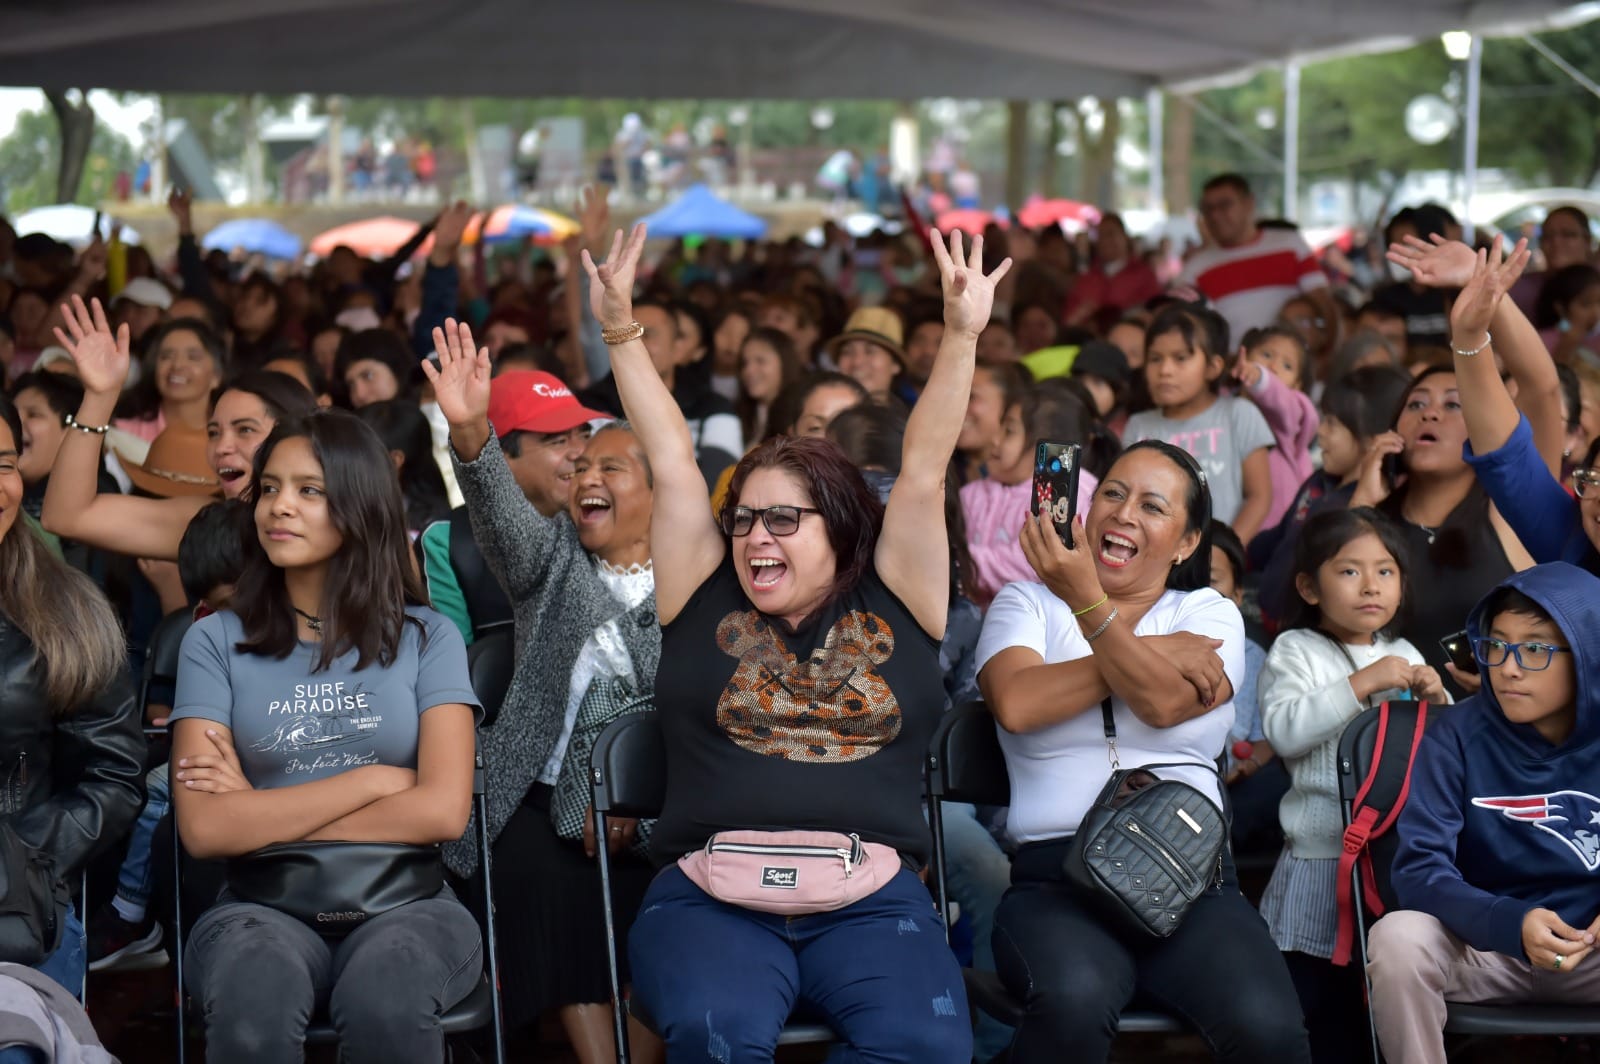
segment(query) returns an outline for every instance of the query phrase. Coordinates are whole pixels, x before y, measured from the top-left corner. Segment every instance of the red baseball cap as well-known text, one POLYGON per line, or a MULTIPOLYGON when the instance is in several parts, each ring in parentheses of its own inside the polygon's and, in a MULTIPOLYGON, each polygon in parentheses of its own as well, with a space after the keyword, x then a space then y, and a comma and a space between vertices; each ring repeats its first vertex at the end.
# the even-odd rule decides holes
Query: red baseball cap
POLYGON ((542 433, 563 433, 592 420, 609 420, 612 416, 582 406, 572 392, 555 376, 541 371, 519 370, 504 373, 492 380, 488 415, 497 436, 516 431, 528 431, 542 433))

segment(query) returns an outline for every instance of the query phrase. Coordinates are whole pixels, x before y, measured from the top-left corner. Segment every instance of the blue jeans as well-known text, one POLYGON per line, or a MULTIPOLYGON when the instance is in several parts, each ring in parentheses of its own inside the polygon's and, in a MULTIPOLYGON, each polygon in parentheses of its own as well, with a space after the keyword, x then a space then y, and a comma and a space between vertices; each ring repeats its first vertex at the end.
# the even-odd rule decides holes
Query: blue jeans
POLYGON ((147 800, 136 821, 129 836, 126 855, 119 870, 116 894, 118 898, 140 909, 147 909, 153 886, 152 843, 155 831, 170 806, 170 789, 168 764, 161 764, 146 774, 147 800))
MULTIPOLYGON (((971 922, 973 938, 973 968, 982 971, 996 971, 992 941, 996 910, 1011 881, 1011 861, 986 828, 977 819, 974 805, 960 803, 945 803, 943 807, 947 885, 951 900, 959 904, 961 911, 971 922)), ((975 1059, 987 1062, 1001 1053, 1011 1044, 1013 1030, 986 1014, 981 1014, 974 1035, 975 1059)))
MULTIPOLYGON (((69 905, 66 913, 61 942, 56 951, 33 967, 53 979, 75 997, 81 997, 87 970, 86 937, 85 929, 73 907, 69 905)), ((4 1064, 4 1057, 0 1057, 0 1064, 4 1064)))
POLYGON ((639 1008, 666 1041, 668 1060, 745 1064, 771 1061, 781 1028, 795 1009, 828 1023, 842 1040, 827 1057, 830 1064, 968 1064, 973 1050, 963 981, 925 885, 904 869, 874 895, 838 911, 792 917, 749 910, 719 902, 695 886, 675 865, 661 872, 652 883, 629 937, 634 996, 639 1008))
POLYGON ((12 1046, 0 1049, 0 1064, 50 1064, 45 1054, 39 1050, 26 1046, 12 1046))

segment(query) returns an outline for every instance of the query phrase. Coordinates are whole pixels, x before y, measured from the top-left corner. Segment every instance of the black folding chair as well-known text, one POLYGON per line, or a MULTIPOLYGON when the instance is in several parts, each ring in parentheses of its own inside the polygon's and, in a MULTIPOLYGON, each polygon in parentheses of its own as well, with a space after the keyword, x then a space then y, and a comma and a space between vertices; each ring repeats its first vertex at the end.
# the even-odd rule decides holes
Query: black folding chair
MULTIPOLYGON (((946 801, 979 805, 1009 806, 1010 790, 1006 764, 998 739, 996 721, 981 700, 953 708, 943 716, 931 742, 926 759, 928 808, 933 837, 937 902, 947 922, 949 910, 942 805, 946 801)), ((965 969, 963 973, 970 1000, 986 1013, 1008 1026, 1016 1027, 1022 1022, 1026 1005, 1007 990, 996 973, 965 969)), ((1178 1033, 1187 1030, 1176 1018, 1154 1011, 1130 1010, 1121 1014, 1118 1026, 1119 1033, 1178 1033)))
MULTIPOLYGON (((445 1011, 440 1022, 447 1039, 447 1056, 449 1060, 448 1038, 492 1027, 494 1064, 505 1064, 506 1057, 495 928, 494 909, 485 795, 485 768, 481 752, 475 752, 473 783, 473 804, 478 862, 477 874, 484 904, 480 922, 487 958, 485 973, 468 996, 445 1011)), ((177 1000, 177 1064, 186 1064, 188 999, 184 986, 184 940, 182 905, 183 850, 173 807, 174 891, 173 933, 177 1000)), ((306 1032, 306 1045, 338 1043, 339 1034, 325 1015, 314 1017, 306 1032)))
MULTIPOLYGON (((1600 1009, 1593 1006, 1509 1005, 1476 1005, 1448 1003, 1444 1033, 1472 1040, 1494 1037, 1531 1036, 1563 1037, 1600 1036, 1600 1009)), ((1382 707, 1366 710, 1350 723, 1341 735, 1337 763, 1339 790, 1344 824, 1348 827, 1352 819, 1352 805, 1375 759, 1382 707)), ((1392 831, 1369 844, 1374 883, 1388 910, 1397 909, 1390 879, 1390 866, 1398 844, 1397 832, 1392 831)), ((1357 947, 1364 974, 1369 961, 1367 943, 1369 915, 1364 904, 1359 864, 1352 872, 1357 947)), ((1373 1015, 1367 1010, 1372 1058, 1375 1063, 1382 1061, 1373 1015)), ((1407 712, 1407 702, 1390 702, 1390 712, 1407 712)), ((1430 721, 1449 707, 1430 707, 1430 721)), ((1370 979, 1365 987, 1371 1001, 1370 979)))
MULTIPOLYGON (((590 759, 596 839, 603 841, 597 846, 606 933, 618 1064, 627 1064, 630 1059, 625 1008, 622 990, 611 887, 611 868, 607 845, 607 816, 646 819, 659 816, 666 794, 666 763, 659 719, 655 710, 625 715, 608 725, 597 739, 590 759)), ((786 1024, 777 1040, 779 1045, 834 1042, 837 1036, 826 1024, 786 1024)))
POLYGON ((147 720, 147 709, 151 700, 153 687, 171 688, 176 682, 182 642, 193 621, 192 610, 182 609, 163 617, 152 631, 148 643, 138 691, 138 705, 141 723, 147 720))
POLYGON ((468 665, 471 682, 484 712, 481 727, 490 727, 496 718, 515 671, 515 647, 512 627, 498 626, 478 636, 468 649, 468 665))

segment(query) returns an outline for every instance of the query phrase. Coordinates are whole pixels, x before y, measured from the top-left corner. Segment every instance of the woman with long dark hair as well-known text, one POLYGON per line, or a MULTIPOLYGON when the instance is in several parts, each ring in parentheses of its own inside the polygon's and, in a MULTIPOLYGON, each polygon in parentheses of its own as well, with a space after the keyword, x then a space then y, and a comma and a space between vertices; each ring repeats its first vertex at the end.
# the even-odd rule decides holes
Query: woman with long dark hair
POLYGON ((1106 1060, 1120 1015, 1136 995, 1191 1019, 1221 1061, 1310 1061, 1309 1045, 1288 973, 1259 915, 1239 891, 1231 855, 1224 849, 1219 873, 1168 938, 1144 937, 1113 924, 1067 885, 1062 868, 1079 827, 1108 776, 1108 732, 1100 708, 1107 702, 1115 730, 1114 764, 1167 763, 1160 776, 1185 781, 1221 808, 1220 779, 1211 767, 1233 722, 1233 683, 1244 678, 1244 623, 1236 606, 1209 587, 1211 504, 1206 478, 1195 458, 1166 442, 1149 440, 1132 444, 1109 469, 1067 546, 1047 519, 1032 519, 1023 526, 1023 549, 1041 582, 1011 583, 990 607, 978 649, 980 686, 997 719, 1012 784, 1006 831, 1017 844, 1011 883, 995 918, 994 952, 999 975, 1026 1010, 1009 1053, 1015 1064, 1060 1060, 1062 1046, 1072 1046, 1075 1060, 1106 1060))
POLYGON ((125 665, 123 636, 110 605, 88 577, 59 560, 23 517, 23 481, 18 467, 23 429, 15 406, 0 395, 0 692, 0 771, 5 797, 0 833, 17 838, 27 854, 45 861, 53 891, 35 956, 0 954, 0 960, 34 964, 75 995, 81 989, 86 963, 83 926, 69 904, 67 885, 90 858, 119 839, 136 815, 143 800, 144 743, 125 665))
POLYGON ((1419 374, 1405 394, 1391 431, 1380 436, 1366 455, 1350 507, 1373 506, 1398 524, 1409 552, 1415 604, 1400 632, 1446 679, 1453 697, 1475 688, 1475 677, 1455 669, 1440 641, 1461 630, 1467 616, 1483 595, 1514 572, 1531 566, 1532 560, 1462 454, 1469 437, 1455 368, 1438 367, 1419 374), (1385 470, 1404 475, 1391 482, 1385 470), (1386 456, 1395 456, 1396 464, 1385 463, 1386 456))
MULTIPOLYGON (((481 971, 481 940, 475 920, 444 883, 437 845, 461 837, 470 811, 476 705, 461 636, 445 618, 428 608, 411 560, 401 495, 386 449, 374 433, 351 414, 329 411, 281 422, 259 449, 251 484, 254 522, 231 611, 198 620, 184 639, 173 713, 173 788, 180 835, 193 857, 229 860, 228 888, 197 923, 187 945, 187 990, 203 1004, 210 1061, 299 1061, 307 1021, 322 1000, 341 1035, 342 1058, 349 1061, 443 1060, 444 1044, 438 1016, 472 989, 481 971), (255 893, 273 845, 318 842, 399 843, 435 870, 423 889, 336 938, 255 893)), ((310 850, 329 876, 346 866, 350 848, 310 850)), ((288 900, 321 912, 321 897, 294 897, 288 900)))
MULTIPOLYGON (((113 332, 97 299, 87 305, 76 295, 62 310, 66 330, 57 329, 57 339, 71 352, 84 388, 84 397, 59 448, 44 500, 41 522, 48 531, 92 547, 143 558, 176 561, 178 544, 192 516, 217 497, 210 493, 155 499, 103 493, 98 490, 101 444, 124 382, 130 357, 127 327, 113 332)), ((313 411, 316 399, 296 381, 282 374, 256 371, 228 383, 215 396, 207 423, 207 463, 216 476, 217 494, 228 499, 238 499, 248 487, 252 456, 279 419, 313 411)))
POLYGON ((920 804, 922 756, 944 702, 937 657, 951 596, 944 481, 971 384, 977 334, 989 318, 995 285, 1010 263, 983 274, 981 240, 966 257, 959 234, 935 248, 945 292, 945 337, 926 391, 907 422, 901 471, 885 507, 831 442, 777 436, 740 460, 719 515, 712 517, 686 421, 650 361, 632 305, 633 282, 647 232, 638 225, 625 243, 619 230, 603 267, 585 255, 593 311, 603 328, 621 398, 655 473, 655 508, 650 535, 663 647, 654 691, 666 742, 668 791, 651 845, 659 871, 632 929, 629 947, 635 1000, 665 1038, 669 1058, 718 1051, 727 1060, 770 1059, 781 1027, 797 1003, 809 1003, 825 1016, 849 1052, 877 1060, 944 1064, 971 1060, 971 1034, 962 983, 925 887, 909 869, 927 862, 928 835, 920 804), (852 857, 810 860, 805 874, 837 882, 843 893, 832 901, 796 898, 792 909, 714 881, 708 870, 716 845, 791 846, 798 828, 852 857))

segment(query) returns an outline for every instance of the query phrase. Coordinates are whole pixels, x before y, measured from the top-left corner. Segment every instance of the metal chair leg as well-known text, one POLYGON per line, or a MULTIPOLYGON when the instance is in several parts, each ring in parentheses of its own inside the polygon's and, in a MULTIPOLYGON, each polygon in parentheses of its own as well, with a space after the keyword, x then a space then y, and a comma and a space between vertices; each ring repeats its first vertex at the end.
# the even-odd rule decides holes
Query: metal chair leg
POLYGON ((594 827, 603 899, 603 910, 606 934, 610 985, 618 1064, 629 1064, 630 1057, 624 999, 622 993, 615 921, 611 888, 611 876, 606 817, 598 808, 594 813, 594 827))
POLYGON ((184 981, 182 889, 182 847, 177 818, 175 801, 171 806, 174 878, 173 924, 174 964, 176 987, 177 1064, 186 1064, 187 1008, 187 998, 184 981))
POLYGON ((479 833, 479 851, 484 887, 485 930, 488 976, 490 983, 493 1008, 492 1019, 493 1050, 495 1064, 507 1064, 503 1013, 501 1002, 499 967, 490 846, 487 824, 486 802, 481 793, 477 798, 477 822, 479 833))
POLYGON ((934 849, 934 856, 936 895, 940 918, 948 944, 950 937, 949 901, 945 866, 946 862, 942 810, 942 798, 929 798, 929 816, 934 849))

